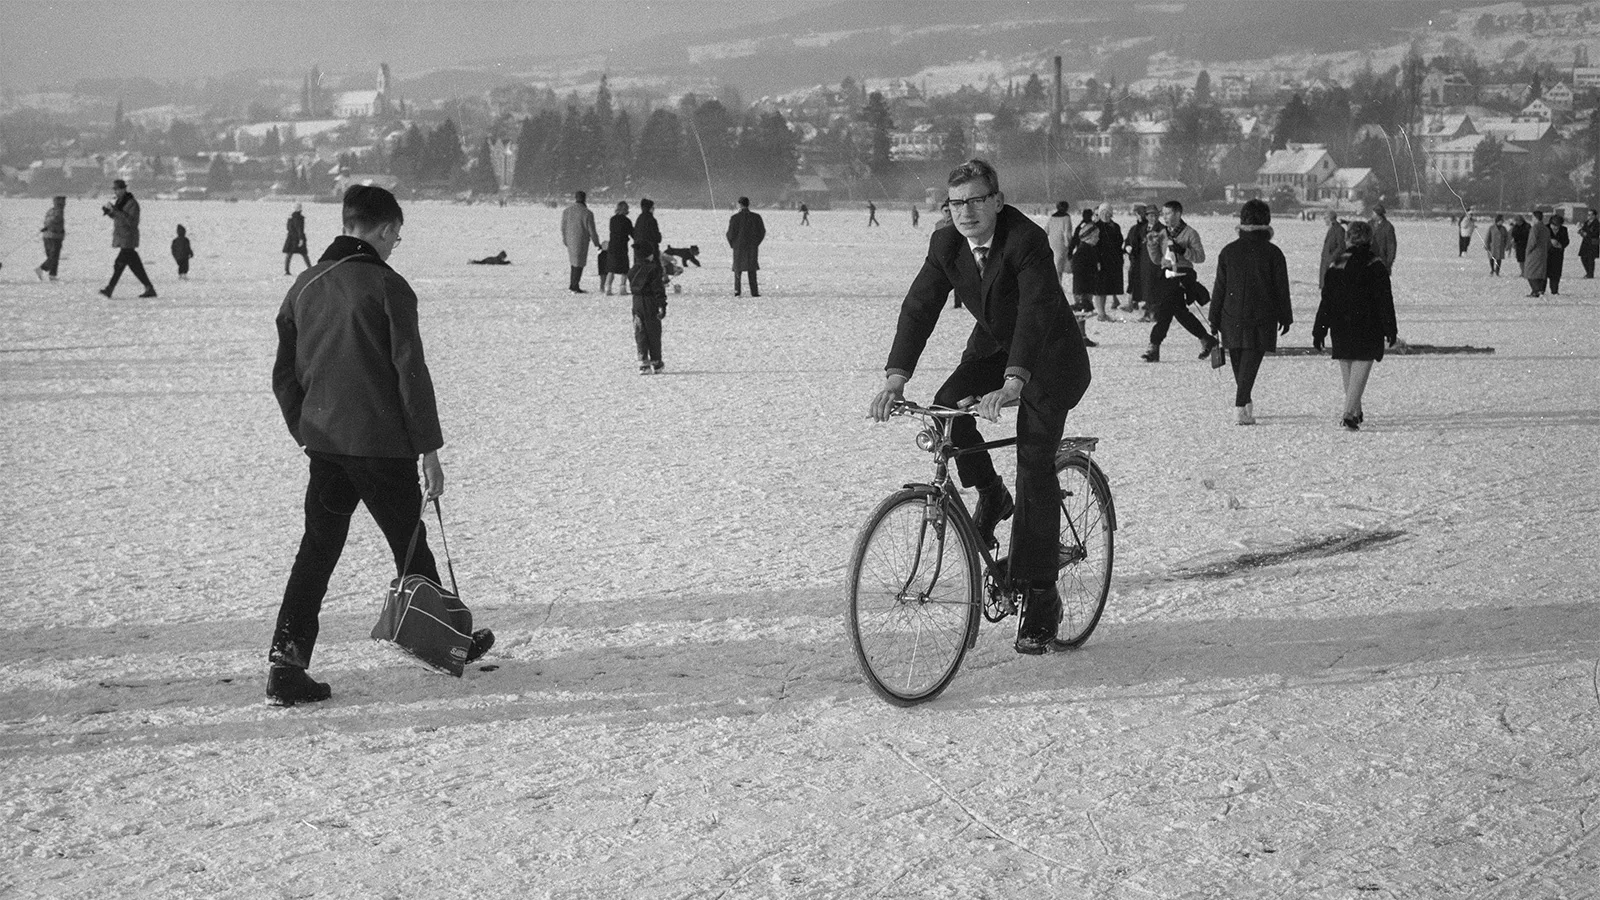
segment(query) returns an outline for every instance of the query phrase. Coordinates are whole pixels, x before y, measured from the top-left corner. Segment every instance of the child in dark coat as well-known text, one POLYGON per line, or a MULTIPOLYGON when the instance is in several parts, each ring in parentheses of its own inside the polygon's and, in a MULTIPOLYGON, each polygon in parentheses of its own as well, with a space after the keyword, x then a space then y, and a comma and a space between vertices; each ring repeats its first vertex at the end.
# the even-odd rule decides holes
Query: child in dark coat
POLYGON ((667 299, 663 271, 659 261, 657 247, 642 243, 634 243, 635 261, 627 275, 633 299, 633 324, 641 375, 660 373, 664 368, 661 349, 662 321, 666 315, 667 299))
POLYGON ((187 236, 185 227, 179 223, 176 227, 176 236, 171 244, 171 252, 177 264, 177 272, 180 280, 187 280, 190 259, 194 256, 191 244, 187 236))

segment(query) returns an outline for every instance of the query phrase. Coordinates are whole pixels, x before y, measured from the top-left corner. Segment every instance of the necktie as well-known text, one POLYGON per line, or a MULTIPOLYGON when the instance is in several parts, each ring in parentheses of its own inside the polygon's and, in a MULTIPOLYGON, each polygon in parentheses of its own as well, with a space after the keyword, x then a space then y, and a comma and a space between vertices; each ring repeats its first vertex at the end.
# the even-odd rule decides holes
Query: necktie
POLYGON ((986 246, 976 246, 973 250, 981 277, 984 274, 986 259, 990 248, 986 246))

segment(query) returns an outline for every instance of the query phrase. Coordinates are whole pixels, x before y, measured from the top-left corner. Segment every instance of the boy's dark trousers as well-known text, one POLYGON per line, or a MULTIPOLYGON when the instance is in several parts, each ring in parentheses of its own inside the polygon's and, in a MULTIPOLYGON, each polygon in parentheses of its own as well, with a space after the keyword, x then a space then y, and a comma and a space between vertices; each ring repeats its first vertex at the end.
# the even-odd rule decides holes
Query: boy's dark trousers
POLYGON ((662 336, 662 321, 659 316, 659 308, 655 299, 649 296, 633 294, 633 311, 634 331, 638 355, 641 365, 659 366, 662 362, 661 340, 662 336))
MULTIPOLYGON (((61 249, 63 244, 63 238, 43 238, 43 244, 46 256, 44 263, 40 267, 45 273, 52 277, 57 276, 61 249)), ((1592 269, 1592 259, 1590 263, 1592 269)))
POLYGON ((1189 311, 1184 295, 1182 284, 1185 278, 1194 279, 1194 274, 1187 274, 1176 278, 1168 279, 1163 276, 1160 284, 1151 291, 1156 302, 1155 321, 1150 333, 1149 343, 1158 348, 1164 340, 1174 319, 1188 331, 1203 342, 1211 341, 1209 333, 1199 320, 1189 311))
MULTIPOLYGON (((1015 505, 1010 550, 1010 575, 1013 583, 1030 582, 1054 583, 1059 570, 1060 488, 1055 469, 1056 454, 1064 428, 1065 414, 1047 415, 1024 400, 1017 408, 1017 455, 1015 505)), ((984 358, 963 358, 934 396, 935 405, 954 407, 966 397, 980 397, 1003 386, 1008 353, 1002 352, 984 358)), ((961 455, 955 459, 959 480, 963 486, 982 488, 1000 481, 989 452, 961 455)), ((984 442, 973 416, 952 418, 950 436, 957 448, 970 447, 984 442)))
POLYGON ((583 267, 579 266, 570 266, 569 290, 576 292, 581 290, 581 278, 583 271, 583 267))
POLYGON ((105 289, 114 290, 125 268, 130 271, 147 290, 154 290, 153 285, 147 275, 137 250, 133 248, 122 248, 115 260, 113 274, 105 289))
MULTIPOLYGON (((280 606, 269 655, 270 662, 308 669, 319 629, 318 616, 331 576, 341 556, 356 506, 363 502, 389 543, 399 575, 413 531, 419 527, 422 499, 415 458, 381 458, 348 456, 307 450, 310 474, 305 497, 305 531, 280 606)), ((425 526, 421 532, 407 574, 418 574, 438 582, 437 562, 427 545, 425 526)))
MULTIPOLYGON (((755 297, 760 296, 757 278, 757 270, 747 270, 750 289, 750 296, 755 297)), ((742 281, 742 277, 746 272, 738 270, 734 271, 734 278, 735 296, 741 296, 742 281)))

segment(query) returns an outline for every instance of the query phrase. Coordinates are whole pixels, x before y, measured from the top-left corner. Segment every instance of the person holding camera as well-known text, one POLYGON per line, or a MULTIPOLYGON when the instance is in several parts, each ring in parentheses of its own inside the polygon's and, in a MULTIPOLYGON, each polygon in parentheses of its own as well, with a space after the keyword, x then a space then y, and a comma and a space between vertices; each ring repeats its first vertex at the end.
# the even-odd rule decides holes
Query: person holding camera
POLYGON ((102 206, 102 213, 113 220, 113 235, 112 246, 120 250, 114 262, 113 274, 108 284, 98 292, 109 299, 125 269, 130 271, 143 285, 145 289, 139 296, 143 298, 153 298, 158 295, 145 270, 137 249, 140 241, 140 209, 138 201, 128 189, 124 179, 117 179, 113 181, 114 201, 102 206))
POLYGON ((1196 280, 1195 265, 1205 261, 1205 251, 1199 234, 1183 220, 1181 202, 1171 199, 1163 205, 1159 222, 1146 237, 1145 247, 1148 258, 1159 270, 1149 289, 1150 300, 1155 306, 1155 322, 1150 333, 1148 350, 1140 357, 1147 362, 1160 362, 1160 348, 1174 319, 1203 343, 1199 358, 1206 359, 1217 342, 1188 308, 1187 286, 1196 280))

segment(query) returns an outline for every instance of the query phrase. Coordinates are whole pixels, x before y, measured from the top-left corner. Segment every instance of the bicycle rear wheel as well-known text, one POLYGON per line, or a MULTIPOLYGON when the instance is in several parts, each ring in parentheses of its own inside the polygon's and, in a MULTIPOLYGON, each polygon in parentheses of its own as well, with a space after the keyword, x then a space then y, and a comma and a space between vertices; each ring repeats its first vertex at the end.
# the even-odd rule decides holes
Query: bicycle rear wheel
POLYGON ((1060 647, 1077 647, 1086 641, 1097 625, 1107 601, 1111 579, 1114 553, 1114 521, 1109 488, 1099 470, 1082 453, 1063 453, 1057 459, 1057 475, 1061 491, 1062 513, 1060 531, 1057 588, 1062 602, 1063 616, 1056 643, 1060 647))
POLYGON ((869 518, 855 544, 848 576, 847 629, 862 671, 873 691, 892 704, 909 706, 935 698, 954 678, 979 622, 981 582, 975 540, 944 515, 942 494, 927 487, 903 489, 884 500, 869 518))

